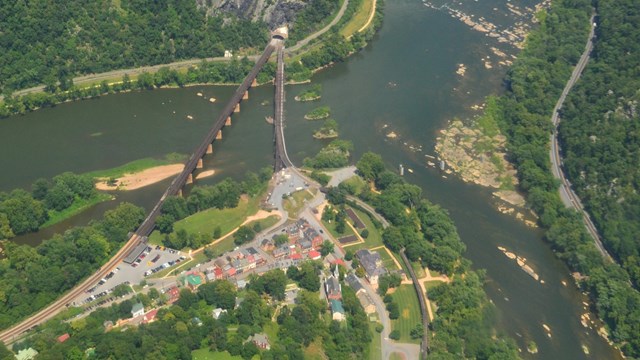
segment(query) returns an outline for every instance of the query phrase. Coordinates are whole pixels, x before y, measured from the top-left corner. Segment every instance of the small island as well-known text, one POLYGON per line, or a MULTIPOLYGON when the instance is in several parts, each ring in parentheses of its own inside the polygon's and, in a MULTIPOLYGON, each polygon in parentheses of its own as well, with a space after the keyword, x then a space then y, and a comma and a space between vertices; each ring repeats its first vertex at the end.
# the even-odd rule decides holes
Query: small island
POLYGON ((314 132, 313 137, 316 139, 322 139, 337 138, 339 135, 337 130, 338 126, 336 121, 333 119, 329 119, 325 121, 322 127, 314 132))
POLYGON ((321 84, 317 84, 302 92, 294 98, 297 101, 303 102, 319 100, 321 97, 321 84))
POLYGON ((328 106, 320 106, 308 112, 304 117, 307 120, 318 120, 328 118, 330 115, 330 107, 328 106))

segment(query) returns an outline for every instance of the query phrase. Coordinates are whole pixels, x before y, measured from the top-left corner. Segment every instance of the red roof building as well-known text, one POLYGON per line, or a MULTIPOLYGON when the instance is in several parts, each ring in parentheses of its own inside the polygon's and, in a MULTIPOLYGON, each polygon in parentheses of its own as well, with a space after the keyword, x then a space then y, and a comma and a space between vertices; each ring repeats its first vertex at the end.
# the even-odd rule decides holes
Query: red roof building
POLYGON ((172 304, 172 303, 176 302, 179 298, 180 297, 179 290, 177 287, 173 287, 168 290, 164 293, 168 295, 168 303, 172 304))
POLYGON ((71 336, 67 333, 66 333, 62 335, 57 338, 57 341, 61 343, 62 343, 69 339, 70 337, 71 336))
POLYGON ((159 309, 153 309, 146 313, 143 318, 142 323, 146 324, 155 321, 158 310, 159 309))
POLYGON ((223 279, 224 275, 223 270, 219 268, 215 267, 213 273, 214 271, 215 278, 218 280, 223 279))
POLYGON ((321 253, 315 250, 311 250, 308 254, 308 257, 313 260, 317 260, 321 258, 321 253))
POLYGON ((290 255, 290 259, 293 260, 301 260, 302 258, 302 254, 298 253, 293 253, 295 254, 290 255))

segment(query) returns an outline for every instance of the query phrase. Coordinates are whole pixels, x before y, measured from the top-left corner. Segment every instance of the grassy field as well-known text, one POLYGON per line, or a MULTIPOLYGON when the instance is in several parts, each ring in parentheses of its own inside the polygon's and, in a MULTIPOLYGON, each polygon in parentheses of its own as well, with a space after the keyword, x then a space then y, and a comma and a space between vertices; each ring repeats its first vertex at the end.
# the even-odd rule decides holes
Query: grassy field
POLYGON ((397 320, 392 320, 392 329, 399 331, 401 336, 399 342, 420 344, 420 339, 411 339, 409 332, 421 323, 421 315, 417 297, 413 285, 405 284, 396 289, 392 296, 395 302, 398 303, 400 310, 400 316, 397 320))
POLYGON ((381 336, 375 329, 377 322, 369 322, 369 328, 372 335, 372 340, 370 344, 369 359, 372 360, 382 360, 381 340, 381 336))
MULTIPOLYGON (((248 200, 241 199, 237 207, 228 209, 210 209, 199 212, 179 221, 174 224, 174 232, 180 229, 184 229, 190 233, 196 233, 213 234, 215 228, 219 226, 222 234, 227 234, 244 222, 247 217, 256 213, 259 209, 259 201, 261 196, 257 196, 248 200)), ((154 231, 149 238, 150 244, 162 245, 162 241, 163 235, 158 231, 154 231)))
POLYGON ((88 199, 76 198, 70 207, 61 211, 51 210, 48 212, 49 218, 45 223, 40 226, 40 229, 42 229, 55 224, 72 217, 97 204, 101 202, 107 201, 112 199, 112 195, 100 192, 88 199))
POLYGON ((359 176, 355 175, 348 179, 343 181, 344 184, 350 185, 355 188, 355 194, 357 195, 361 193, 367 186, 367 183, 359 176))
POLYGON ((351 227, 347 226, 345 226, 345 230, 343 234, 338 233, 336 230, 336 222, 334 221, 330 222, 332 223, 325 222, 327 221, 322 220, 322 222, 325 227, 330 233, 336 239, 351 235, 355 235, 351 227))
POLYGON ((304 360, 323 360, 327 358, 324 352, 322 342, 322 338, 318 337, 315 341, 311 342, 309 346, 304 349, 304 360))
POLYGON ((192 351, 192 356, 193 360, 242 360, 242 357, 238 356, 234 356, 230 355, 227 351, 223 352, 212 352, 211 350, 204 348, 206 349, 201 349, 192 351))
MULTIPOLYGON (((384 249, 378 249, 374 251, 376 251, 380 254, 383 265, 386 269, 391 270, 399 270, 398 266, 396 264, 390 254, 384 249)), ((396 260, 400 258, 396 256, 396 260)))
POLYGON ((390 354, 389 360, 403 360, 405 359, 402 354, 400 354, 395 352, 390 354))
POLYGON ((373 7, 374 0, 362 0, 362 1, 356 12, 351 19, 343 28, 340 32, 344 37, 350 37, 366 24, 370 16, 372 10, 374 10, 373 7))
POLYGON ((305 205, 305 203, 314 197, 317 192, 317 189, 309 189, 309 192, 305 189, 292 193, 291 196, 284 200, 283 206, 285 210, 289 214, 289 218, 296 218, 298 214, 302 209, 305 205))
POLYGON ((354 245, 346 248, 355 251, 365 248, 369 249, 377 247, 384 245, 382 241, 381 231, 376 228, 370 218, 367 214, 359 210, 352 208, 365 225, 369 232, 369 236, 365 239, 365 243, 354 245))
POLYGON ((186 158, 186 155, 173 153, 165 156, 165 159, 147 158, 139 159, 114 168, 89 172, 85 174, 95 178, 115 178, 123 176, 124 174, 141 172, 146 169, 159 166, 183 162, 186 158))

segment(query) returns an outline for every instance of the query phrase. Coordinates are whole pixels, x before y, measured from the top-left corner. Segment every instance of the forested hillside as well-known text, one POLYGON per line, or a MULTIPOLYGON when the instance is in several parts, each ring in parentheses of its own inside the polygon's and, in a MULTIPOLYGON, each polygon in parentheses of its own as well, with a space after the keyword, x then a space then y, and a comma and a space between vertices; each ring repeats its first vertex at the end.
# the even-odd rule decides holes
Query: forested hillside
POLYGON ((224 21, 220 16, 206 17, 205 12, 197 9, 195 0, 172 0, 162 1, 144 0, 46 1, 42 0, 28 1, 20 0, 0 2, 0 92, 4 93, 41 84, 68 88, 72 85, 70 79, 79 74, 96 73, 122 68, 167 63, 181 59, 222 56, 225 49, 235 50, 240 48, 257 46, 264 47, 269 31, 264 23, 241 20, 224 21))
POLYGON ((598 0, 597 4, 600 18, 593 57, 580 81, 570 95, 562 111, 560 138, 565 159, 564 164, 572 183, 604 237, 605 245, 625 267, 637 287, 640 283, 640 185, 640 110, 638 106, 640 99, 640 6, 636 0, 598 0))
POLYGON ((558 184, 551 173, 549 155, 552 110, 564 87, 587 41, 592 4, 596 6, 599 13, 599 41, 596 45, 595 61, 587 67, 587 73, 563 110, 562 132, 568 158, 566 162, 572 178, 604 231, 608 246, 629 266, 636 259, 627 257, 637 253, 637 237, 634 243, 632 234, 638 221, 638 198, 634 191, 638 188, 637 121, 633 99, 638 88, 638 1, 599 0, 593 3, 588 0, 558 0, 553 2, 550 11, 538 14, 541 25, 528 36, 526 46, 508 74, 506 94, 498 99, 498 123, 508 139, 509 156, 518 170, 520 189, 526 192, 529 205, 539 216, 539 223, 546 231, 545 236, 558 255, 574 271, 581 287, 589 292, 598 316, 605 322, 608 335, 628 356, 640 357, 640 293, 632 287, 629 274, 617 264, 605 262, 584 227, 581 217, 576 211, 566 208, 559 197, 558 184), (583 170, 586 177, 579 181, 583 170))

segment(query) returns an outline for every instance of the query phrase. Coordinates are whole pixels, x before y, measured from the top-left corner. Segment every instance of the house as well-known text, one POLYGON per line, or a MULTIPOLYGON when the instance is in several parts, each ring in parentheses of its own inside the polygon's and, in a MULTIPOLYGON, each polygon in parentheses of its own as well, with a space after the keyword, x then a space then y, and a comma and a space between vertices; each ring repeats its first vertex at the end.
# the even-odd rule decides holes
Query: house
POLYGON ((321 257, 321 253, 315 250, 311 250, 308 254, 309 259, 314 260, 319 260, 321 257))
POLYGON ((367 314, 375 313, 376 311, 376 307, 372 299, 369 294, 363 291, 363 292, 358 293, 357 296, 364 310, 367 314))
POLYGON ((158 309, 153 309, 143 315, 142 323, 145 324, 150 323, 156 320, 158 309))
POLYGON ((171 304, 175 303, 179 298, 180 296, 179 289, 175 286, 165 291, 165 295, 166 293, 168 297, 168 303, 171 304))
POLYGON ((323 240, 322 236, 314 229, 313 228, 309 228, 304 231, 304 235, 305 239, 311 242, 312 246, 314 249, 318 249, 321 247, 323 240))
POLYGON ((237 271, 236 270, 235 268, 229 265, 226 268, 226 270, 224 272, 226 276, 226 277, 230 277, 235 276, 237 271))
POLYGON ((299 241, 303 236, 303 233, 297 225, 297 223, 286 228, 286 233, 289 239, 290 244, 291 243, 295 243, 299 241))
POLYGON ((380 276, 386 273, 386 269, 382 265, 382 261, 379 253, 366 249, 362 249, 357 251, 355 255, 364 269, 366 277, 370 284, 377 286, 379 276, 380 276))
POLYGON ((337 300, 330 300, 330 304, 332 315, 332 319, 338 321, 342 321, 346 320, 346 317, 344 309, 342 304, 341 301, 337 300))
POLYGON ((245 280, 237 280, 236 285, 238 289, 243 289, 245 288, 247 284, 245 280))
POLYGON ((200 274, 196 272, 191 272, 193 273, 189 273, 184 277, 183 282, 183 284, 193 291, 197 289, 201 284, 202 286, 203 280, 201 274, 200 274))
POLYGON ((336 277, 332 276, 331 276, 325 280, 325 293, 329 301, 332 300, 341 300, 342 296, 341 291, 341 285, 336 277))
POLYGON ((67 333, 66 333, 62 335, 57 338, 57 340, 59 343, 63 343, 64 342, 70 338, 70 335, 67 333))
POLYGON ((212 311, 212 317, 217 320, 218 319, 223 315, 221 314, 226 314, 227 312, 227 310, 221 308, 217 308, 212 311))
POLYGON ((247 256, 251 255, 255 255, 259 253, 258 252, 254 247, 249 247, 244 251, 248 254, 247 256))
POLYGON ((357 295, 361 292, 365 292, 365 290, 357 276, 355 274, 351 273, 352 274, 347 275, 345 279, 349 286, 354 290, 357 295))
POLYGON ((36 350, 32 348, 27 348, 29 349, 23 349, 19 351, 15 357, 18 360, 31 360, 35 358, 38 354, 36 350))
POLYGON ((304 239, 299 242, 299 244, 301 249, 303 253, 306 253, 313 249, 311 241, 307 240, 308 239, 304 239))
POLYGON ((248 341, 250 341, 254 343, 258 348, 265 350, 269 350, 270 346, 267 335, 262 333, 258 333, 260 334, 254 334, 253 336, 249 337, 248 341))
POLYGON ((144 307, 142 303, 137 303, 132 306, 132 308, 131 313, 133 318, 144 315, 145 311, 144 312, 144 307))
POLYGON ((302 254, 298 253, 295 253, 289 256, 290 259, 295 261, 297 260, 301 260, 302 258, 302 254))
POLYGON ((288 245, 284 246, 282 246, 277 248, 273 251, 273 255, 275 258, 279 258, 285 256, 289 254, 290 250, 288 245))
POLYGON ((108 320, 107 320, 103 322, 103 326, 105 329, 105 331, 109 331, 112 327, 113 329, 114 323, 112 321, 108 320))
POLYGON ((196 317, 192 318, 192 324, 193 324, 197 326, 202 326, 203 323, 202 322, 199 318, 200 317, 196 317))
POLYGON ((215 260, 214 263, 217 268, 223 269, 228 263, 228 261, 224 258, 219 258, 215 260))
POLYGON ((268 239, 264 239, 261 243, 261 249, 266 252, 272 251, 275 249, 275 245, 272 241, 268 239))

